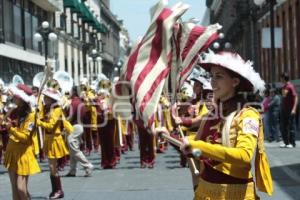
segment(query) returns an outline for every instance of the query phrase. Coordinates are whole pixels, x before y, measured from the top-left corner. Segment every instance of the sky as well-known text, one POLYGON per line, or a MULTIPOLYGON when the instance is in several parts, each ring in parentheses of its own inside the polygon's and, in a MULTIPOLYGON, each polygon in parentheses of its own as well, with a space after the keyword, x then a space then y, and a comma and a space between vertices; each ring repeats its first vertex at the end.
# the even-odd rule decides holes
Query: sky
MULTIPOLYGON (((143 36, 147 29, 150 24, 150 18, 149 9, 159 1, 157 0, 110 0, 110 4, 111 10, 114 14, 118 16, 118 19, 122 19, 124 21, 124 25, 129 32, 130 37, 131 41, 136 41, 139 36, 143 36)), ((189 10, 183 15, 183 19, 187 20, 191 18, 196 18, 202 20, 204 13, 206 9, 205 0, 181 0, 182 2, 190 5, 189 10)), ((179 0, 169 0, 168 7, 171 7, 181 1, 179 0)))

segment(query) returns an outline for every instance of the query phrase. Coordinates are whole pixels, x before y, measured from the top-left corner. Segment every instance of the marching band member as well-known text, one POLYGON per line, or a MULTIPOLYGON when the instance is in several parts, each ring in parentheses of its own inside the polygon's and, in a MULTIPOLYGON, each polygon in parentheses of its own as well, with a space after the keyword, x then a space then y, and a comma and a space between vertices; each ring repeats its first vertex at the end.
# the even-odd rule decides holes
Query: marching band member
POLYGON ((58 91, 52 88, 48 88, 41 93, 44 95, 43 102, 44 104, 42 109, 40 112, 39 120, 37 121, 37 125, 42 127, 45 131, 44 150, 45 153, 48 158, 50 171, 50 178, 52 187, 52 191, 49 196, 50 199, 56 199, 64 197, 64 193, 62 189, 61 181, 58 173, 57 166, 57 160, 69 154, 68 150, 66 147, 61 128, 62 126, 63 112, 61 108, 58 104, 59 100, 60 100, 61 96, 58 91))
POLYGON ((182 118, 175 116, 173 116, 176 124, 185 126, 186 127, 191 127, 188 131, 187 135, 195 135, 197 130, 197 126, 200 122, 202 117, 208 113, 207 103, 207 99, 206 99, 208 91, 210 91, 210 83, 203 77, 192 77, 194 78, 190 79, 194 81, 193 89, 194 95, 195 97, 189 102, 190 104, 187 109, 188 111, 188 116, 182 118))
POLYGON ((135 120, 135 122, 137 129, 139 137, 140 156, 140 160, 141 168, 146 168, 148 165, 148 168, 154 168, 156 153, 156 145, 155 138, 154 134, 147 132, 149 131, 145 128, 142 120, 135 120))
POLYGON ((134 150, 134 138, 136 130, 136 127, 134 123, 132 123, 134 122, 130 120, 128 121, 127 122, 127 131, 126 140, 129 150, 132 151, 134 150))
POLYGON ((96 97, 94 93, 92 91, 87 81, 82 81, 81 85, 80 86, 81 92, 80 96, 85 104, 84 109, 83 119, 84 129, 84 133, 83 138, 84 142, 83 147, 84 145, 84 151, 85 151, 87 155, 89 155, 93 148, 93 143, 95 151, 98 151, 99 145, 99 140, 97 132, 97 111, 95 103, 96 103, 96 97))
MULTIPOLYGON (((162 94, 162 95, 159 102, 156 116, 158 117, 155 120, 155 125, 156 127, 165 126, 171 132, 173 129, 171 118, 170 105, 170 103, 166 95, 164 94, 162 94)), ((156 140, 157 146, 157 151, 158 153, 162 153, 165 152, 167 147, 167 143, 165 139, 161 137, 158 136, 156 140)))
POLYGON ((117 130, 118 132, 117 125, 117 120, 113 116, 112 106, 110 93, 109 92, 109 88, 104 87, 106 88, 104 89, 100 89, 99 91, 99 95, 100 97, 97 104, 98 106, 98 117, 97 121, 99 122, 98 127, 98 132, 100 140, 101 150, 101 167, 104 169, 111 169, 116 167, 118 160, 118 155, 116 151, 116 146, 119 146, 119 139, 121 139, 117 137, 117 130))
POLYGON ((76 175, 76 170, 77 162, 78 162, 84 167, 85 171, 85 177, 87 177, 91 176, 93 168, 93 165, 88 160, 85 156, 80 149, 81 138, 82 132, 83 134, 83 129, 82 125, 78 124, 74 125, 74 131, 68 137, 68 144, 70 152, 70 169, 66 176, 67 177, 75 177, 76 175))
MULTIPOLYGON (((1 123, 0 126, 0 165, 2 162, 2 154, 5 150, 8 142, 8 134, 5 123, 1 123)), ((5 115, 5 106, 7 98, 6 94, 5 96, 4 93, 3 87, 0 83, 0 119, 2 119, 5 115)), ((1 80, 0 82, 1 84, 1 80)))
POLYGON ((71 102, 69 110, 68 118, 71 124, 75 125, 76 124, 80 124, 82 121, 84 110, 83 102, 79 95, 79 90, 78 86, 74 86, 72 89, 71 94, 71 102))
POLYGON ((251 161, 256 151, 255 165, 256 185, 258 189, 271 195, 273 191, 272 180, 264 146, 264 140, 263 125, 259 111, 248 103, 253 103, 246 94, 264 90, 264 82, 254 70, 250 61, 245 61, 237 54, 229 52, 222 52, 215 54, 211 51, 203 56, 200 62, 201 66, 210 72, 212 77, 211 83, 217 107, 204 118, 201 121, 197 135, 185 139, 181 149, 185 154, 189 154, 192 150, 197 149, 201 150, 202 154, 200 158, 201 164, 201 173, 197 189, 195 193, 195 200, 206 199, 222 200, 223 199, 233 199, 237 200, 248 199, 256 199, 255 185, 251 171, 251 161))
POLYGON ((122 143, 120 149, 121 147, 121 153, 124 154, 128 151, 129 147, 129 141, 127 141, 127 135, 129 135, 128 128, 129 121, 124 119, 120 116, 118 116, 118 131, 120 131, 119 135, 121 135, 118 137, 122 137, 122 143))
MULTIPOLYGON (((37 108, 38 108, 39 111, 42 107, 42 98, 39 99, 38 96, 39 94, 39 87, 34 86, 31 88, 33 93, 32 95, 35 99, 35 105, 32 107, 37 108), (38 101, 39 100, 39 103, 38 101)), ((44 152, 42 146, 38 145, 38 143, 39 141, 36 141, 37 146, 36 151, 36 156, 38 153, 39 157, 39 161, 41 162, 45 162, 46 157, 44 152)), ((41 141, 43 141, 44 136, 44 132, 40 129, 38 128, 37 130, 37 134, 41 134, 39 136, 41 141)), ((36 139, 38 140, 38 138, 36 139)))
POLYGON ((4 161, 4 166, 8 169, 9 177, 11 182, 12 190, 13 200, 26 200, 31 198, 28 191, 28 180, 29 176, 40 172, 40 168, 34 154, 34 143, 33 138, 37 136, 32 132, 34 128, 34 112, 32 112, 30 105, 34 100, 30 95, 32 95, 32 91, 28 86, 21 84, 16 85, 18 86, 11 86, 9 89, 13 96, 13 101, 17 107, 12 110, 9 115, 6 123, 6 127, 9 133, 9 141, 6 149, 4 161))

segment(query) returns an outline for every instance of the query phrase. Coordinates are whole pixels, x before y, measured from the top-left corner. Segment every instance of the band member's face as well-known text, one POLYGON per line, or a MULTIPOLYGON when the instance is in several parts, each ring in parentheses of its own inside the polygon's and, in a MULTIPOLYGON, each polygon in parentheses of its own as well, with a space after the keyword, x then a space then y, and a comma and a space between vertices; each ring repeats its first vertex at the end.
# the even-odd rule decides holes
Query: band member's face
POLYGON ((56 103, 54 102, 56 101, 51 98, 47 96, 44 96, 44 104, 46 105, 50 105, 54 103, 56 103))
POLYGON ((32 90, 34 96, 37 97, 38 95, 38 91, 36 90, 32 90))
POLYGON ((225 69, 221 67, 217 66, 215 66, 211 68, 211 77, 212 75, 211 83, 215 99, 218 100, 224 101, 234 96, 235 94, 235 89, 238 85, 240 81, 238 78, 232 77, 230 76, 229 72, 225 69))

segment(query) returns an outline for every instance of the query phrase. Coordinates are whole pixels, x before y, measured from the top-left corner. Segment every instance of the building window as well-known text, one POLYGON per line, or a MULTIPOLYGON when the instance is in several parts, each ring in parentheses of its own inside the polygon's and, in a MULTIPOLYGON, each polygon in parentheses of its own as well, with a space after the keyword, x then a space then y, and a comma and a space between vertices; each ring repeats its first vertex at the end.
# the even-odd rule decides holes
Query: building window
POLYGON ((14 75, 20 75, 24 81, 26 83, 24 84, 32 85, 32 81, 34 76, 39 72, 43 71, 43 67, 41 66, 17 60, 14 60, 6 57, 0 56, 0 77, 4 79, 2 80, 6 83, 11 83, 12 79, 14 75))
POLYGON ((0 1, 0 43, 4 41, 4 19, 3 21, 4 17, 3 10, 3 4, 4 6, 3 2, 5 1, 1 0, 0 1))
POLYGON ((13 5, 13 19, 14 35, 14 43, 20 45, 21 47, 22 43, 22 27, 21 29, 22 23, 21 12, 21 8, 19 3, 21 2, 17 1, 16 4, 13 5))
POLYGON ((12 27, 13 21, 13 5, 11 1, 9 0, 4 0, 4 19, 5 17, 4 23, 5 41, 12 42, 13 42, 13 25, 12 27))
MULTIPOLYGON (((38 27, 38 20, 36 16, 32 16, 32 29, 34 33, 37 29, 38 27)), ((39 50, 39 43, 37 41, 33 40, 33 49, 37 51, 39 50)))
POLYGON ((32 39, 33 41, 32 35, 33 37, 32 26, 32 18, 29 12, 25 11, 24 13, 25 27, 25 44, 26 48, 32 49, 33 47, 33 43, 32 39))

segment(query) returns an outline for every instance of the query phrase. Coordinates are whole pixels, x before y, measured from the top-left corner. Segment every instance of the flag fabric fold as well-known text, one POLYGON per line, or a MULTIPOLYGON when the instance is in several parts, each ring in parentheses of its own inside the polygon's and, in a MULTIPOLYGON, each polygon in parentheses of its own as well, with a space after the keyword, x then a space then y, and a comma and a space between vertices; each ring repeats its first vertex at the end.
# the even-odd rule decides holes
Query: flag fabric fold
POLYGON ((154 121, 154 118, 158 103, 167 78, 170 76, 173 88, 179 87, 191 72, 193 67, 197 61, 199 52, 204 51, 212 42, 218 38, 217 30, 220 29, 220 25, 217 24, 206 27, 198 26, 192 23, 181 23, 180 18, 188 9, 188 4, 178 3, 171 8, 166 8, 167 0, 162 0, 150 9, 151 19, 151 23, 146 33, 130 54, 124 68, 122 79, 123 84, 116 84, 115 91, 117 95, 114 101, 116 105, 121 102, 131 104, 136 117, 143 120, 145 127, 151 127, 154 121), (127 83, 123 86, 125 80, 127 83), (127 97, 121 98, 127 94, 127 97))

